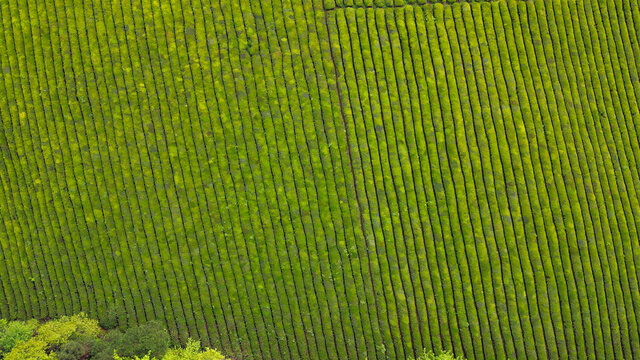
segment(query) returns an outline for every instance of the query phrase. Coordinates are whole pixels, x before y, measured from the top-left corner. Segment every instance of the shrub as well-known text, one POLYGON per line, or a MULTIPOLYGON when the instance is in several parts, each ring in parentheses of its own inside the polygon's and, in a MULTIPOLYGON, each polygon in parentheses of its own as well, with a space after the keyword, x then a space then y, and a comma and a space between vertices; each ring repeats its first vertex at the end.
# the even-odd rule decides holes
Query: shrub
POLYGON ((97 320, 90 319, 83 313, 82 313, 69 317, 63 317, 57 320, 50 321, 42 325, 37 332, 37 338, 43 341, 49 345, 49 347, 58 347, 74 336, 84 335, 92 337, 96 337, 103 332, 102 331, 98 324, 97 320))
MULTIPOLYGON (((32 359, 36 360, 55 359, 55 356, 48 353, 59 348, 71 339, 80 339, 81 337, 96 338, 102 331, 96 320, 89 319, 83 313, 69 317, 63 317, 57 320, 50 321, 37 328, 37 322, 34 320, 25 324, 26 326, 18 325, 15 331, 10 332, 14 335, 6 341, 9 345, 11 339, 16 340, 17 344, 7 355, 4 359, 12 359, 17 360, 32 359), (30 339, 34 332, 35 330, 36 336, 30 339)), ((62 356, 68 356, 64 359, 83 359, 74 355, 81 352, 87 341, 83 340, 78 344, 72 344, 67 346, 62 356)), ((7 335, 12 328, 12 322, 4 327, 3 334, 7 335)))
POLYGON ((114 306, 108 308, 107 312, 104 318, 100 319, 99 325, 106 330, 114 329, 118 327, 121 316, 121 308, 114 306))
POLYGON ((224 356, 216 350, 206 348, 201 351, 200 341, 189 339, 185 349, 179 347, 169 350, 171 340, 168 332, 164 326, 157 322, 151 322, 128 329, 125 333, 117 329, 106 332, 98 326, 98 322, 81 313, 77 315, 50 321, 39 326, 36 320, 26 322, 18 321, 10 322, 0 319, 0 359, 11 360, 161 360, 225 360, 224 356))
POLYGON ((114 353, 114 360, 159 360, 155 358, 151 358, 149 354, 145 355, 144 357, 140 357, 136 356, 129 358, 125 358, 121 357, 114 353))
POLYGON ((63 344, 60 349, 56 354, 59 360, 79 360, 88 358, 90 355, 91 348, 77 341, 70 341, 70 342, 63 344))
POLYGON ((4 360, 23 360, 27 359, 32 360, 55 360, 54 356, 48 354, 46 350, 48 345, 45 341, 35 338, 30 339, 19 343, 12 349, 12 351, 5 356, 4 360))
POLYGON ((105 344, 116 344, 120 342, 124 336, 125 335, 121 331, 116 329, 108 332, 103 336, 103 341, 104 339, 105 344))
POLYGON ((59 351, 56 353, 58 360, 79 360, 93 358, 97 344, 101 342, 98 338, 85 335, 81 335, 72 338, 61 346, 59 351))
POLYGON ((128 329, 122 336, 113 335, 113 340, 114 348, 120 356, 127 357, 143 357, 148 354, 152 357, 161 357, 168 349, 170 338, 169 334, 165 328, 158 322, 149 322, 149 323, 128 329))
POLYGON ((200 352, 200 342, 195 340, 189 339, 187 344, 185 348, 183 349, 178 348, 169 350, 166 354, 161 360, 225 360, 225 358, 222 354, 215 350, 206 348, 204 351, 200 352))
POLYGON ((455 357, 453 353, 448 351, 442 351, 438 354, 436 354, 432 351, 427 352, 425 348, 422 354, 418 356, 415 360, 466 360, 462 357, 455 357))
POLYGON ((4 321, 4 324, 0 328, 0 352, 10 352, 18 342, 25 341, 31 337, 32 337, 34 332, 37 327, 37 322, 33 320, 28 322, 16 321, 8 322, 4 321))
POLYGON ((114 352, 112 351, 110 352, 106 351, 102 351, 91 357, 92 360, 114 360, 114 352))
POLYGON ((114 360, 114 353, 117 345, 122 343, 123 341, 124 334, 120 331, 118 329, 107 332, 101 340, 96 342, 93 349, 93 360, 114 360))

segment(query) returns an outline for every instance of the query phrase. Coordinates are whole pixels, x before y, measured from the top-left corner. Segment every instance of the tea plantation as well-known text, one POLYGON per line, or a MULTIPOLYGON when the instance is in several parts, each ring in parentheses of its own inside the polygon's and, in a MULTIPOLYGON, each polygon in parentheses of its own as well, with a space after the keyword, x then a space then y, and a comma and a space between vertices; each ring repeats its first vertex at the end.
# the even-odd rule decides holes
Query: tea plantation
POLYGON ((0 0, 0 319, 54 318, 84 312, 100 320, 119 310, 125 327, 160 319, 175 339, 194 338, 237 359, 407 359, 427 349, 452 351, 469 359, 640 359, 640 103, 640 4, 635 0, 500 0, 496 1, 350 0, 0 0))

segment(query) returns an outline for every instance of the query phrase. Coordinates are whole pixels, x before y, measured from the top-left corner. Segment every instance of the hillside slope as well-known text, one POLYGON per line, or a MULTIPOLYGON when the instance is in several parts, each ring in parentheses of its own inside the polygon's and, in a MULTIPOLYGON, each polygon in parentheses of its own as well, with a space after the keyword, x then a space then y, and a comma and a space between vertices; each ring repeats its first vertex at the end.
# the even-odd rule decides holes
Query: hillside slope
POLYGON ((113 306, 125 310, 129 324, 155 319, 165 320, 173 335, 183 340, 191 336, 236 357, 263 359, 404 359, 423 349, 449 349, 468 358, 640 358, 640 294, 636 261, 640 261, 640 141, 636 129, 640 124, 640 8, 634 0, 546 0, 429 4, 420 0, 242 0, 120 1, 86 0, 6 1, 0 4, 0 318, 45 318, 82 311, 103 318, 113 306))

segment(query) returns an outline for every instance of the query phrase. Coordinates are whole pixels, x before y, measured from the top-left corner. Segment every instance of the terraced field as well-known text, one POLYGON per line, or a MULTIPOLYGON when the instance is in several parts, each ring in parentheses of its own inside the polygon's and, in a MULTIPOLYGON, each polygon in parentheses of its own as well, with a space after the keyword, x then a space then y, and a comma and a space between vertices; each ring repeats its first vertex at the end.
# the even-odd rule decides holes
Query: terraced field
POLYGON ((550 0, 432 3, 422 0, 181 0, 163 2, 144 0, 5 0, 0 5, 0 318, 45 318, 84 311, 103 318, 112 307, 122 308, 128 325, 160 318, 177 338, 195 337, 241 359, 405 359, 424 349, 449 349, 470 359, 640 358, 640 294, 636 263, 640 261, 640 142, 637 129, 640 125, 640 6, 635 0, 550 0))

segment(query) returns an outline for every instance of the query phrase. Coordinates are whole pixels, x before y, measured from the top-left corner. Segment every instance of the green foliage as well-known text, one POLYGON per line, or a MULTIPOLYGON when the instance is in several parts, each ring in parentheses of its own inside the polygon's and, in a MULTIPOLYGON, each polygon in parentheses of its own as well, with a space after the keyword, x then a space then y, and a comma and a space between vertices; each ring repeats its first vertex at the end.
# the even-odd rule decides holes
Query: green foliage
POLYGON ((51 355, 47 353, 48 343, 42 340, 35 338, 31 338, 31 339, 21 342, 14 347, 10 353, 5 356, 4 360, 55 360, 55 356, 51 355))
POLYGON ((110 350, 112 351, 102 351, 96 354, 91 357, 91 360, 114 360, 114 350, 110 350))
POLYGON ((61 345, 59 350, 56 353, 58 360, 78 360, 87 359, 97 353, 98 345, 103 342, 98 338, 86 335, 72 336, 69 341, 61 345))
POLYGON ((9 322, 0 318, 0 342, 3 351, 0 351, 0 359, 3 359, 3 352, 7 353, 4 358, 14 360, 21 359, 50 360, 153 360, 157 359, 180 360, 225 360, 224 356, 217 351, 207 348, 201 351, 200 342, 189 338, 185 348, 173 348, 167 352, 171 339, 165 327, 158 322, 151 322, 131 328, 123 332, 119 330, 113 330, 106 332, 97 325, 97 321, 88 318, 84 313, 73 316, 65 317, 44 323, 38 327, 38 322, 34 320, 26 321, 15 321, 9 322))
POLYGON ((16 321, 0 323, 0 353, 8 353, 18 342, 27 340, 32 336, 37 326, 37 322, 33 320, 28 322, 16 321))
POLYGON ((98 321, 87 317, 85 313, 81 313, 70 317, 65 316, 59 319, 50 321, 42 325, 37 331, 37 338, 52 347, 56 347, 61 345, 74 336, 84 335, 92 337, 96 337, 104 331, 98 326, 98 321))
POLYGON ((151 357, 150 354, 147 354, 142 357, 135 356, 133 357, 121 357, 116 354, 118 353, 114 353, 114 360, 157 360, 155 357, 151 357))
MULTIPOLYGON (((163 360, 225 360, 225 358, 222 354, 215 350, 207 348, 201 351, 200 342, 189 338, 185 348, 178 348, 170 349, 165 355, 160 358, 163 360)), ((153 360, 157 358, 151 356, 151 352, 143 356, 121 357, 116 353, 114 356, 114 360, 153 360)))
POLYGON ((116 350, 119 355, 125 357, 144 357, 147 353, 154 357, 160 357, 167 351, 170 341, 170 337, 166 329, 159 322, 150 322, 145 324, 131 328, 122 334, 117 331, 112 331, 104 338, 104 342, 110 345, 112 349, 116 350))
POLYGON ((225 360, 225 358, 222 354, 215 350, 206 348, 202 352, 200 349, 200 342, 195 340, 189 339, 185 348, 181 348, 171 349, 162 357, 162 360, 225 360))
MULTIPOLYGON (((47 318, 84 308, 100 316, 102 327, 114 328, 158 318, 182 344, 190 335, 242 356, 272 359, 312 358, 321 359, 405 359, 417 349, 446 349, 475 358, 619 359, 640 357, 640 300, 638 264, 640 260, 640 8, 637 0, 532 0, 528 1, 406 0, 200 0, 136 1, 6 0, 1 2, 0 75, 0 314, 13 318, 47 318)), ((72 358, 84 352, 73 325, 57 323, 36 336, 44 345, 12 335, 6 343, 31 344, 15 353, 53 351, 72 358)), ((118 331, 93 346, 94 357, 108 360, 127 337, 118 331)))
POLYGON ((92 359, 99 360, 113 360, 113 355, 116 350, 117 345, 122 343, 124 335, 120 330, 111 330, 104 335, 101 340, 97 342, 93 348, 93 355, 92 359))
POLYGON ((86 359, 90 355, 91 351, 91 347, 89 347, 85 344, 75 341, 71 341, 61 345, 60 350, 56 353, 58 360, 75 360, 86 359))
POLYGON ((38 327, 35 319, 25 323, 13 322, 5 325, 2 340, 4 345, 18 344, 6 355, 7 359, 48 359, 51 352, 64 348, 61 353, 64 359, 81 359, 83 351, 86 355, 91 350, 90 339, 94 339, 104 331, 97 324, 97 320, 89 319, 85 314, 81 314, 49 321, 38 327), (72 343, 66 343, 71 339, 72 343))
POLYGON ((426 351, 426 348, 421 355, 414 359, 415 360, 466 360, 462 357, 455 357, 453 353, 449 351, 441 351, 441 352, 437 354, 432 351, 426 351))
POLYGON ((166 328, 158 322, 151 322, 131 328, 124 332, 117 330, 105 332, 97 325, 97 321, 88 318, 85 314, 65 317, 42 324, 38 329, 38 321, 32 320, 27 322, 17 321, 10 322, 0 319, 0 343, 4 352, 8 352, 5 359, 80 360, 88 359, 97 360, 152 360, 162 358, 172 360, 225 360, 224 356, 218 352, 208 348, 201 351, 199 341, 189 339, 185 348, 175 348, 167 351, 171 340, 166 328))
POLYGON ((99 325, 106 330, 115 329, 119 324, 122 314, 122 309, 116 306, 112 306, 108 308, 108 309, 105 315, 99 321, 99 325))

